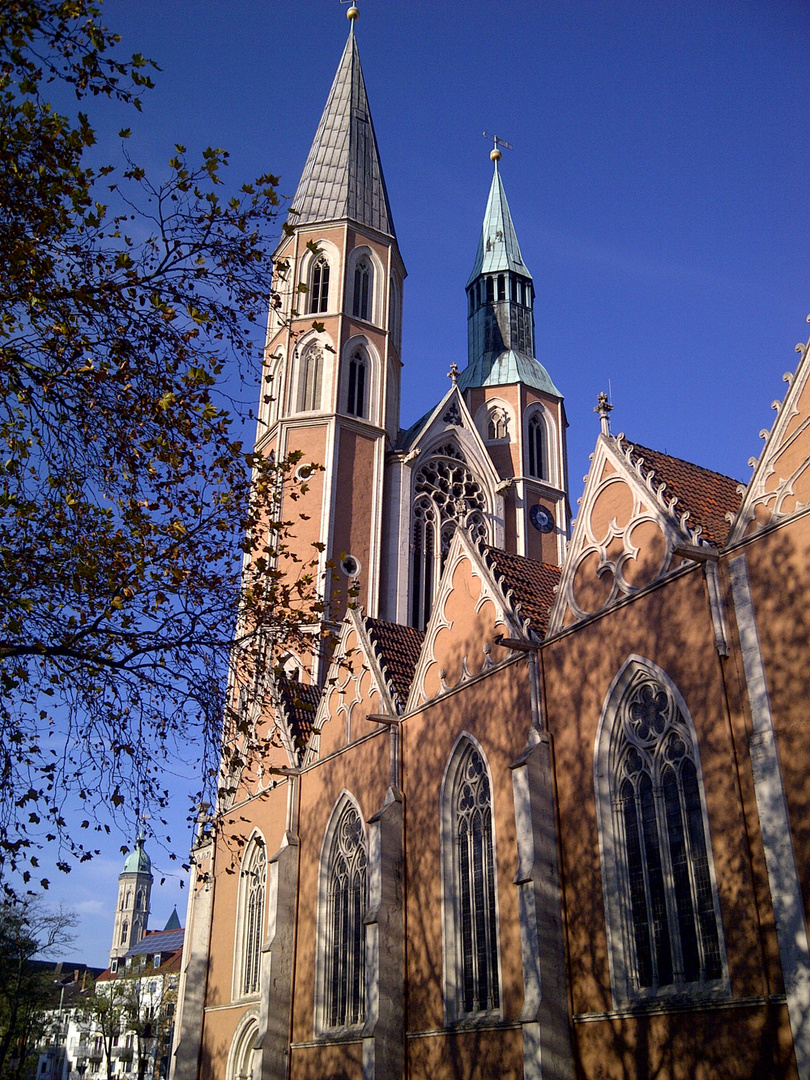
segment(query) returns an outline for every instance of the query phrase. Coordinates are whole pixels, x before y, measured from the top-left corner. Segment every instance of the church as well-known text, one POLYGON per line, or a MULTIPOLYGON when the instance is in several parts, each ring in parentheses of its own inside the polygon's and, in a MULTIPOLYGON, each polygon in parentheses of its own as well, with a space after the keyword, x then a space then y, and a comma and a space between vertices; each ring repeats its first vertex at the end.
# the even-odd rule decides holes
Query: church
POLYGON ((612 433, 607 396, 596 403, 601 425, 575 521, 571 519, 563 396, 535 354, 533 279, 520 248, 493 142, 491 187, 467 285, 468 364, 450 367, 448 390, 408 431, 400 428, 401 333, 405 279, 349 8, 351 29, 277 249, 256 453, 283 457, 296 450, 307 486, 294 544, 321 551, 327 602, 339 621, 337 649, 300 656, 288 649, 266 675, 273 708, 259 708, 241 688, 252 727, 264 731, 273 760, 246 761, 213 813, 202 815, 194 848, 172 1071, 175 1080, 542 1080, 810 1080, 810 806, 807 703, 810 516, 810 351, 805 344, 747 485, 612 433))

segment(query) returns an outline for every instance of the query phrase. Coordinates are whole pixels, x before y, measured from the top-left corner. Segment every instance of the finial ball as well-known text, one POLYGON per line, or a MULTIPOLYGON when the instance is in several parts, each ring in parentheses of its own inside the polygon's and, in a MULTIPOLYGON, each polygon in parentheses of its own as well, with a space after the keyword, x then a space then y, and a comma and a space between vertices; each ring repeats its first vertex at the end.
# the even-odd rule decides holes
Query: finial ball
POLYGON ((359 10, 353 3, 347 11, 347 19, 353 22, 359 18, 359 10))
POLYGON ((490 159, 494 162, 501 160, 502 154, 500 150, 496 146, 490 153, 490 159))

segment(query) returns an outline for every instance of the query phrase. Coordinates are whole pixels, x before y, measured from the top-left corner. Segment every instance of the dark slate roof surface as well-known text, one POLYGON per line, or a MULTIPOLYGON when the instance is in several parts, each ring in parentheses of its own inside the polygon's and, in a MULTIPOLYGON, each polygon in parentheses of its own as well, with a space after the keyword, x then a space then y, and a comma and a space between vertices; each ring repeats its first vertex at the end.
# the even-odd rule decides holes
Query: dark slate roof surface
POLYGON ((367 617, 365 621, 370 638, 378 658, 389 680, 398 703, 404 708, 411 686, 424 639, 424 632, 408 626, 367 617))
POLYGON ((550 610, 555 598, 555 589, 559 585, 561 572, 559 567, 489 547, 484 549, 488 560, 502 580, 505 592, 512 590, 513 601, 520 603, 521 613, 538 637, 543 637, 548 629, 550 610))
POLYGON ((321 689, 316 685, 304 683, 278 676, 276 683, 291 725, 293 738, 301 747, 306 745, 312 732, 314 719, 321 695, 321 689))
POLYGON ((337 220, 345 218, 393 237, 395 232, 354 33, 349 37, 292 203, 290 221, 292 225, 337 220))
POLYGON ((664 493, 667 498, 677 498, 676 511, 690 511, 690 516, 687 523, 692 527, 701 525, 701 536, 715 547, 722 547, 726 540, 731 526, 726 517, 727 513, 737 514, 742 499, 737 489, 740 481, 667 454, 625 440, 622 445, 630 449, 632 458, 636 461, 642 460, 644 467, 653 471, 657 480, 666 484, 664 493))

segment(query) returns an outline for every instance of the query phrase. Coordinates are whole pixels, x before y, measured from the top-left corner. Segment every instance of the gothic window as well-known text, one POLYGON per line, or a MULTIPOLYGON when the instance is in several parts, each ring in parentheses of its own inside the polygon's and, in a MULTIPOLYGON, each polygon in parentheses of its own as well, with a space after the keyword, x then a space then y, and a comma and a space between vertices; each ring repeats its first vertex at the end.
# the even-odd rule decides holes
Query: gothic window
POLYGON ((411 624, 423 630, 429 618, 438 582, 455 529, 460 526, 471 539, 483 543, 489 540, 486 523, 486 500, 479 483, 466 463, 461 451, 453 444, 448 444, 435 451, 417 473, 414 482, 411 559, 411 624))
POLYGON ((301 358, 299 376, 298 399, 298 411, 314 411, 321 408, 321 388, 323 373, 323 353, 319 343, 313 342, 305 348, 301 358))
POLYGON ((445 926, 448 945, 445 955, 445 988, 448 1019, 457 1020, 498 1012, 500 1005, 496 879, 490 776, 482 753, 469 737, 463 737, 459 741, 448 766, 443 793, 443 872, 445 876, 445 926))
POLYGON ((597 752, 597 792, 600 810, 606 902, 613 949, 612 963, 615 995, 620 1000, 722 990, 724 970, 718 904, 712 871, 711 851, 694 726, 679 694, 662 672, 647 662, 632 661, 625 669, 607 706, 605 727, 597 752), (606 778, 607 790, 599 791, 600 778, 606 778))
POLYGON ((332 1030, 353 1027, 363 1022, 365 1011, 365 944, 364 921, 366 906, 366 878, 367 856, 365 831, 355 803, 344 797, 328 851, 326 873, 326 894, 323 985, 323 1028, 332 1030))
POLYGON ((372 280, 372 272, 371 267, 367 259, 360 259, 355 266, 354 277, 353 312, 353 316, 368 321, 370 317, 370 292, 372 280))
POLYGON ((367 374, 367 360, 362 350, 358 350, 351 355, 349 363, 347 412, 351 415, 362 417, 366 416, 365 401, 367 374))
POLYGON ((127 941, 127 937, 129 928, 128 922, 124 922, 122 926, 120 942, 123 946, 127 941))
POLYGON ((261 946, 263 930, 267 871, 266 849, 262 837, 256 836, 250 841, 243 857, 241 866, 237 934, 237 983, 236 988, 238 996, 254 995, 259 992, 261 946))
POLYGON ((319 256, 313 264, 310 288, 310 304, 309 309, 311 313, 321 313, 328 311, 330 267, 326 256, 319 256))
POLYGON ((487 439, 491 441, 506 438, 507 434, 506 417, 505 411, 501 408, 496 407, 490 410, 487 416, 487 439))
POLYGON ((528 475, 540 479, 544 478, 545 474, 544 443, 544 425, 541 415, 536 412, 529 419, 527 427, 527 448, 528 464, 527 469, 528 475))

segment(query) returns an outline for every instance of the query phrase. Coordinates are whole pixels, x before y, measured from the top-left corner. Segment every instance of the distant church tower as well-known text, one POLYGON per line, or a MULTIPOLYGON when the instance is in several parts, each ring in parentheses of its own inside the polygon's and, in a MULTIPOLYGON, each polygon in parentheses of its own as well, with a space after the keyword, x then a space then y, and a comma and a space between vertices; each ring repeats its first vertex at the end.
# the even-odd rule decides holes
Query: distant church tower
POLYGON ((144 839, 140 834, 136 840, 135 850, 126 858, 122 872, 119 876, 119 885, 110 958, 111 966, 144 937, 147 929, 150 907, 151 889, 153 882, 150 859, 144 848, 144 839))
MULTIPOLYGON (((398 248, 352 23, 352 27, 290 211, 288 230, 274 255, 275 291, 282 301, 270 314, 265 364, 265 400, 259 418, 256 452, 283 457, 295 450, 303 453, 300 470, 312 462, 324 468, 309 479, 310 490, 294 511, 304 510, 309 519, 296 524, 294 543, 301 554, 312 553, 312 543, 323 545, 322 563, 339 567, 337 590, 343 593, 355 580, 359 587, 358 601, 370 615, 378 614, 381 547, 383 474, 386 449, 397 439, 399 420, 402 289, 405 271, 398 248)), ((340 599, 330 610, 330 618, 340 620, 346 604, 340 599)), ((325 581, 327 593, 336 589, 328 574, 325 581)))

